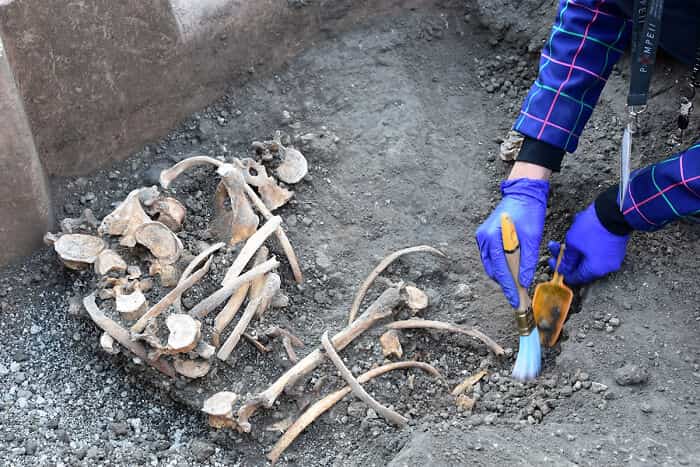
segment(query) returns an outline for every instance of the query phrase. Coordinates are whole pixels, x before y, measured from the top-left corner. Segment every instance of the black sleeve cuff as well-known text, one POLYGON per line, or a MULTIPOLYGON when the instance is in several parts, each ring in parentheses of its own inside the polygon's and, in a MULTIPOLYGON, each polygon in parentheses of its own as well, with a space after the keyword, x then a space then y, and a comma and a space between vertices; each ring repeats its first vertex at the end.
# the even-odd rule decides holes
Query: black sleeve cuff
POLYGON ((533 138, 525 136, 523 143, 516 160, 518 161, 532 163, 549 169, 555 172, 559 172, 561 168, 561 164, 565 153, 565 150, 533 138))
POLYGON ((624 218, 623 214, 620 211, 617 201, 619 190, 618 185, 613 185, 598 196, 595 201, 595 210, 598 218, 602 225, 610 232, 617 235, 622 236, 630 234, 633 230, 624 218))

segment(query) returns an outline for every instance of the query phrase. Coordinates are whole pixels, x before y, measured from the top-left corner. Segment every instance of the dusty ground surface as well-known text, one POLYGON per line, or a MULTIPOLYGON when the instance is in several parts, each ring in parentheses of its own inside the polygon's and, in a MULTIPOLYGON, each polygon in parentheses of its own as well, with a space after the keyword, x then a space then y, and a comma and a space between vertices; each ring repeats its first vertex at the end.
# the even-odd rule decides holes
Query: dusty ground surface
MULTIPOLYGON (((341 329, 357 286, 383 255, 400 248, 426 242, 448 253, 449 262, 415 255, 399 262, 385 276, 410 280, 427 290, 433 301, 423 317, 478 326, 507 348, 518 348, 511 312, 499 290, 483 275, 472 233, 498 200, 497 187, 508 167, 497 158, 498 142, 506 133, 536 72, 536 55, 527 55, 528 44, 513 48, 507 26, 490 24, 496 33, 480 28, 477 18, 485 14, 483 5, 469 10, 465 21, 464 8, 414 12, 336 37, 302 55, 273 77, 253 79, 130 159, 89 178, 55 181, 56 194, 65 200, 58 217, 77 215, 86 206, 102 217, 133 188, 153 184, 159 170, 193 153, 225 157, 249 155, 249 144, 281 129, 293 138, 311 133, 318 137, 295 139, 310 162, 310 176, 296 188, 295 202, 280 210, 308 278, 303 288, 294 287, 287 266, 280 271, 292 305, 267 317, 292 329, 312 350, 324 330, 341 329)), ((465 465, 698 465, 700 457, 696 402, 700 363, 698 289, 690 273, 696 265, 698 227, 678 223, 659 233, 635 236, 623 271, 579 293, 562 347, 548 354, 543 374, 535 384, 522 385, 507 378, 514 358, 493 359, 479 343, 421 331, 402 334, 406 356, 432 363, 446 376, 448 386, 416 372, 413 390, 408 383, 410 372, 387 375, 367 386, 374 395, 411 418, 411 427, 399 432, 349 397, 309 428, 288 451, 283 462, 289 465, 465 465), (448 390, 482 366, 492 373, 477 389, 474 413, 459 412, 448 390), (619 369, 636 364, 641 382, 630 385, 619 369)), ((98 333, 91 323, 70 313, 68 298, 86 293, 90 278, 63 271, 50 251, 45 251, 0 273, 1 322, 0 379, 0 458, 5 465, 265 465, 264 454, 279 436, 264 427, 297 411, 297 403, 317 387, 322 394, 342 385, 331 366, 321 366, 296 394, 283 396, 276 411, 259 413, 250 436, 209 430, 202 415, 187 404, 198 399, 182 384, 164 392, 121 357, 107 357, 98 350, 98 333)), ((574 213, 590 202, 598 190, 614 182, 625 77, 615 74, 590 124, 578 154, 567 159, 563 173, 555 177, 546 238, 561 238, 574 213)), ((287 367, 280 348, 263 356, 243 342, 238 360, 222 372, 229 381, 246 381, 246 390, 258 390, 287 367)), ((674 96, 670 90, 656 97, 639 165, 670 154, 674 96)), ((356 374, 382 361, 378 326, 342 353, 356 374)), ((197 171, 181 185, 179 194, 188 206, 205 209, 213 189, 210 172, 197 171)), ((668 64, 666 81, 678 72, 668 64)), ((376 297, 383 287, 377 283, 369 298, 376 297)), ((206 218, 191 220, 193 232, 206 218)))

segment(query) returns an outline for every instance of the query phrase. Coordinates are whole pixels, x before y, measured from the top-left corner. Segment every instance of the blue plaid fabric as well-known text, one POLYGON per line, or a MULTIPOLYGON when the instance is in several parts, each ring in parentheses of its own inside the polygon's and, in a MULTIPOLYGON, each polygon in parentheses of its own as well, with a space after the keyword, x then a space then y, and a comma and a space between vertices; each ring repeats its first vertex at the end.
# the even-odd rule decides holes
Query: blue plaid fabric
MULTIPOLYGON (((525 135, 569 152, 575 152, 579 139, 613 67, 629 44, 632 27, 631 21, 614 1, 596 0, 561 0, 550 36, 541 53, 539 73, 522 106, 520 114, 514 125, 514 129, 525 135)), ((700 211, 700 143, 662 162, 635 172, 631 179, 622 212, 627 223, 636 230, 655 230, 680 217, 696 214, 700 211)), ((696 14, 689 5, 688 15, 696 14)), ((696 37, 691 31, 687 37, 696 37)))

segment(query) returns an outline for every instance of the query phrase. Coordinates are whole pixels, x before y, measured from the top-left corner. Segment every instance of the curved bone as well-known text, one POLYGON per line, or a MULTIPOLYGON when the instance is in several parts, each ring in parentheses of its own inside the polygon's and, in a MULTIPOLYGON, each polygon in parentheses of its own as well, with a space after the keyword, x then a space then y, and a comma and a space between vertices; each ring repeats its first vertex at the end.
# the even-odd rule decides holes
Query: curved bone
MULTIPOLYGON (((353 391, 349 385, 322 398, 309 407, 285 432, 276 443, 273 448, 267 456, 274 466, 284 452, 308 426, 324 413, 331 409, 337 403, 353 391)), ((363 384, 369 382, 374 378, 394 370, 414 368, 420 369, 438 378, 442 378, 440 372, 432 366, 426 363, 414 361, 402 361, 381 366, 368 371, 357 378, 358 383, 363 384)))
MULTIPOLYGON (((301 378, 307 375, 320 365, 324 360, 324 354, 322 350, 317 348, 289 369, 268 388, 246 402, 238 409, 238 426, 241 431, 249 432, 251 428, 250 417, 262 406, 268 408, 272 406, 284 389, 294 384, 301 378)), ((382 293, 367 309, 361 316, 333 337, 333 344, 336 349, 342 350, 360 335, 380 321, 392 315, 394 308, 401 304, 403 300, 398 288, 389 288, 382 293)))
POLYGON ((265 223, 254 235, 249 238, 244 246, 239 253, 234 262, 227 272, 222 282, 223 285, 231 281, 240 275, 243 270, 270 235, 272 235, 281 224, 281 218, 278 216, 274 216, 265 223))
POLYGON ((162 171, 159 178, 161 186, 166 189, 169 188, 170 185, 177 177, 190 168, 200 165, 212 165, 219 167, 225 164, 225 163, 216 159, 206 156, 193 156, 179 162, 168 169, 162 171))
POLYGON ((174 198, 170 197, 164 197, 156 200, 153 205, 149 208, 148 212, 154 219, 162 223, 174 232, 181 230, 186 214, 186 208, 181 202, 174 198))
MULTIPOLYGON (((190 277, 192 273, 204 260, 208 259, 211 255, 225 246, 225 243, 221 242, 210 246, 198 254, 188 265, 183 272, 178 282, 178 286, 180 284, 190 277)), ((173 303, 173 307, 176 313, 182 313, 181 295, 180 294, 173 303)))
POLYGON ((151 221, 150 217, 144 211, 140 201, 139 196, 141 189, 137 189, 130 192, 122 203, 111 213, 104 218, 98 229, 98 233, 101 235, 109 234, 115 236, 120 236, 120 245, 130 247, 135 247, 136 241, 133 235, 137 228, 143 224, 151 221))
POLYGON ((322 345, 328 357, 348 384, 352 389, 353 394, 364 402, 378 414, 391 423, 402 428, 408 426, 408 419, 391 409, 382 405, 371 396, 360 384, 344 363, 334 348, 328 336, 328 331, 325 331, 321 339, 322 345))
POLYGON ((203 300, 188 312, 193 316, 199 318, 204 317, 226 300, 243 285, 262 275, 263 275, 279 266, 279 262, 274 257, 262 264, 253 268, 224 285, 218 290, 203 300))
POLYGON ((423 245, 400 250, 391 254, 382 260, 379 264, 369 275, 362 284, 355 297, 351 307, 349 318, 350 323, 354 320, 359 310, 362 300, 375 279, 389 266, 397 259, 407 254, 425 252, 441 257, 446 258, 446 255, 440 251, 430 246, 423 245))
POLYGON ((237 291, 232 295, 227 303, 221 311, 217 315, 214 321, 214 330, 212 336, 212 341, 215 347, 219 347, 221 334, 228 325, 233 319, 243 303, 248 293, 250 286, 248 282, 239 287, 237 291))
POLYGON ((66 234, 59 237, 53 244, 54 249, 66 267, 76 270, 80 270, 85 269, 95 262, 98 256, 106 247, 105 242, 101 239, 92 235, 78 234, 66 234))
POLYGON ((391 329, 431 329, 440 330, 467 335, 477 339, 484 343, 489 349, 497 355, 502 355, 505 353, 503 348, 497 343, 485 334, 475 329, 466 329, 454 324, 437 321, 418 319, 408 319, 410 320, 398 321, 387 324, 387 327, 391 329))
POLYGON ((163 360, 151 360, 144 346, 140 343, 132 340, 129 332, 114 321, 108 318, 98 307, 95 300, 95 293, 83 298, 83 304, 91 318, 96 325, 111 336, 125 348, 139 358, 155 368, 167 376, 174 378, 176 375, 174 368, 167 362, 163 360))
POLYGON ((217 172, 222 178, 215 195, 215 206, 217 213, 217 223, 223 222, 226 226, 219 226, 219 230, 225 232, 228 243, 232 245, 245 240, 254 234, 259 224, 259 219, 252 208, 245 192, 246 183, 240 170, 230 164, 226 164, 219 167, 217 172), (229 195, 231 211, 227 211, 224 206, 224 191, 229 195))
POLYGON ((304 348, 304 344, 301 340, 289 331, 287 329, 275 326, 267 330, 265 334, 269 337, 273 338, 278 337, 282 337, 282 342, 289 359, 292 364, 296 364, 298 360, 294 347, 304 348))
POLYGON ((254 300, 249 302, 243 314, 231 334, 218 351, 217 356, 221 360, 226 361, 236 346, 247 327, 259 308, 272 300, 272 298, 279 289, 281 284, 280 277, 276 274, 271 274, 267 276, 266 282, 260 295, 254 300))
POLYGON ((157 259, 162 264, 174 264, 179 258, 183 249, 182 241, 164 224, 160 222, 151 221, 140 225, 134 232, 134 237, 137 243, 145 246, 157 259))
POLYGON ((201 279, 208 271, 211 264, 212 258, 210 258, 203 266, 184 281, 173 289, 156 304, 147 311, 131 328, 131 332, 136 333, 141 333, 151 319, 155 318, 165 311, 175 300, 178 297, 185 291, 201 280, 201 279))

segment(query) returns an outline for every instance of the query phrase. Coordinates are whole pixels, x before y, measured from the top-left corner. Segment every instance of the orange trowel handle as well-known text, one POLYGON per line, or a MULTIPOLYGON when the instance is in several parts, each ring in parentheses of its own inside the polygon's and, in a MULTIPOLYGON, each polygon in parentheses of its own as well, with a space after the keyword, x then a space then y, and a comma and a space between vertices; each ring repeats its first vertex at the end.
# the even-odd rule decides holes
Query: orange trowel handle
POLYGON ((518 278, 520 267, 520 248, 518 236, 513 222, 509 215, 505 213, 501 215, 501 232, 503 245, 507 263, 512 277, 518 290, 519 296, 519 311, 525 311, 529 308, 531 303, 528 293, 521 285, 518 278))
POLYGON ((564 279, 562 275, 558 272, 566 247, 565 243, 561 243, 554 271, 553 277, 551 282, 559 286, 563 285, 563 281, 564 279))

